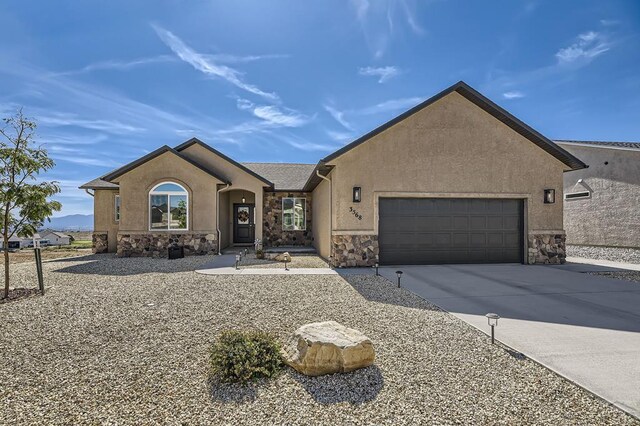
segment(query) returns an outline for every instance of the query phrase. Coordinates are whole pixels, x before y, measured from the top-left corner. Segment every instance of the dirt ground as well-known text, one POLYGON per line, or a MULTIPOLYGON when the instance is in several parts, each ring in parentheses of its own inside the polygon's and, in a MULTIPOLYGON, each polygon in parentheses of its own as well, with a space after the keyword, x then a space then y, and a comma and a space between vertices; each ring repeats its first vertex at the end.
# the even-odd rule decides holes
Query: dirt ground
MULTIPOLYGON (((42 259, 45 260, 79 256, 91 254, 91 249, 81 249, 66 248, 62 249, 42 249, 42 259)), ((10 264, 32 262, 35 260, 34 255, 34 251, 30 249, 25 249, 15 252, 10 252, 10 264)), ((4 264, 4 256, 3 252, 0 256, 1 261, 0 263, 4 264)))

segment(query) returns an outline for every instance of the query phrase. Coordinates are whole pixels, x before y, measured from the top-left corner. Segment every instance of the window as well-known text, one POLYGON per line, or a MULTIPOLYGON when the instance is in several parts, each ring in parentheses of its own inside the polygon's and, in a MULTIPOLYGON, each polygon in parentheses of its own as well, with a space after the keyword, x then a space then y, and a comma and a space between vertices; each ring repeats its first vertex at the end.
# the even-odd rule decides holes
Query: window
POLYGON ((592 197, 590 191, 579 191, 581 192, 566 193, 565 196, 565 200, 583 199, 592 197))
POLYGON ((119 195, 115 195, 115 221, 118 222, 119 222, 120 218, 120 197, 119 195))
POLYGON ((283 217, 282 221, 283 225, 283 230, 306 230, 306 199, 302 198, 283 198, 283 217))
POLYGON ((186 230, 188 221, 188 193, 183 187, 175 183, 166 182, 155 186, 150 192, 149 197, 150 230, 162 231, 163 230, 186 230))

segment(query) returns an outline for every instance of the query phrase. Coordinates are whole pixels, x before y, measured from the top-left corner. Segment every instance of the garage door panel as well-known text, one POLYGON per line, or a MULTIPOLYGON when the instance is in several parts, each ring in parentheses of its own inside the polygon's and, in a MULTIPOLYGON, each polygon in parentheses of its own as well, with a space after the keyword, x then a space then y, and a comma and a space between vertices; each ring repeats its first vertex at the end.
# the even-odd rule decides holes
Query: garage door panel
POLYGON ((425 264, 521 262, 523 257, 523 200, 487 199, 459 199, 429 198, 393 199, 381 198, 379 205, 379 228, 380 264, 425 264))

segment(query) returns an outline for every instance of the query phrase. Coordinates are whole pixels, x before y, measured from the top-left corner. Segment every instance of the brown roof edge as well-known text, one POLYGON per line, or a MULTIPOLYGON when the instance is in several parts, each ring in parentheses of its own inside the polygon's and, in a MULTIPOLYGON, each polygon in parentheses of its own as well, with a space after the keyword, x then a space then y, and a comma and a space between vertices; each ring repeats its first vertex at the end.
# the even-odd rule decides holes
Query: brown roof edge
POLYGON ((321 174, 326 177, 330 173, 334 166, 330 166, 325 164, 322 159, 316 166, 309 177, 307 181, 303 187, 303 192, 310 192, 314 190, 316 186, 320 183, 322 179, 316 175, 318 171, 321 174))
POLYGON ((455 91, 528 139, 569 167, 573 170, 588 168, 586 164, 514 116, 474 89, 462 80, 455 84, 435 95, 361 137, 322 159, 320 163, 326 163, 331 161, 363 143, 446 96, 455 91))
POLYGON ((163 154, 169 152, 175 155, 199 169, 224 183, 231 183, 228 179, 219 175, 213 171, 195 162, 167 145, 165 145, 152 152, 109 173, 101 177, 101 180, 110 181, 118 177, 163 154))
POLYGON ((265 178, 256 173, 240 163, 234 160, 207 144, 197 138, 194 137, 175 147, 175 151, 179 152, 195 144, 199 144, 206 149, 244 171, 256 178, 267 184, 269 186, 273 188, 274 184, 265 178))

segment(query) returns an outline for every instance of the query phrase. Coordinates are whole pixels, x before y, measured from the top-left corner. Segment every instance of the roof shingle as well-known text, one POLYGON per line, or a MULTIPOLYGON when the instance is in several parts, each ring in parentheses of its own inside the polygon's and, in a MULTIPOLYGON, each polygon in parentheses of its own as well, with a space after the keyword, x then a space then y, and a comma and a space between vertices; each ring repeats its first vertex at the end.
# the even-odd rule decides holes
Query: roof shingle
POLYGON ((315 168, 315 164, 285 163, 240 163, 244 166, 273 183, 275 190, 281 190, 302 191, 309 177, 315 168))
POLYGON ((617 148, 625 148, 637 150, 640 150, 640 142, 628 142, 606 141, 591 141, 569 140, 555 140, 554 142, 562 144, 564 143, 569 144, 592 145, 597 146, 617 148))

